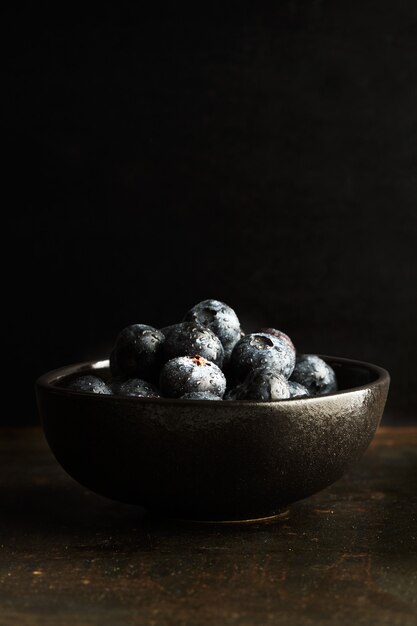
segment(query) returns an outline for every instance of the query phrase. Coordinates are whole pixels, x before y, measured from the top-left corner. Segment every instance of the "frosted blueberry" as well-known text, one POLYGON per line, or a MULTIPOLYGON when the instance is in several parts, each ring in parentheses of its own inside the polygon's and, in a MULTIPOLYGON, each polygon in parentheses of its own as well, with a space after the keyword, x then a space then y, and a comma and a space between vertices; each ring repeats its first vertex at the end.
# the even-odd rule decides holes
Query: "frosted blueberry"
POLYGON ((322 359, 315 355, 304 354, 297 356, 295 368, 291 376, 291 381, 298 383, 304 386, 312 396, 330 393, 337 391, 337 380, 334 370, 322 359))
POLYGON ((266 401, 276 401, 290 398, 290 393, 288 381, 281 375, 267 367, 265 368, 259 368, 251 371, 243 383, 234 389, 230 390, 226 395, 225 400, 243 400, 266 401))
POLYGON ((295 349, 285 340, 266 333, 255 333, 246 335, 240 339, 233 350, 231 357, 231 370, 238 380, 243 380, 251 371, 260 367, 268 367, 272 369, 277 373, 287 378, 291 375, 295 364, 295 349))
POLYGON ((121 380, 115 380, 111 385, 114 394, 146 398, 157 398, 161 397, 156 387, 150 383, 142 379, 134 378, 135 379, 121 380))
POLYGON ((86 375, 77 378, 70 382, 67 386, 67 388, 75 391, 90 392, 88 393, 111 395, 112 391, 106 384, 103 380, 95 376, 90 375, 86 375))
POLYGON ((164 396, 174 398, 179 398, 183 395, 195 392, 209 392, 222 398, 226 388, 226 380, 224 374, 216 364, 211 362, 199 355, 193 357, 187 356, 182 356, 172 359, 165 364, 161 372, 160 379, 160 390, 164 396))
POLYGON ((127 378, 140 378, 152 382, 157 381, 162 363, 162 351, 165 340, 165 336, 158 330, 151 326, 140 324, 133 324, 123 329, 118 336, 111 357, 111 370, 114 375, 121 375, 127 378))
POLYGON ((218 337, 208 328, 198 325, 193 322, 182 322, 165 329, 164 358, 165 362, 180 356, 191 356, 199 355, 221 367, 223 366, 224 352, 222 344, 218 337))
POLYGON ((239 320, 234 310, 226 304, 218 300, 210 299, 198 303, 188 311, 184 318, 185 321, 190 321, 210 329, 220 340, 223 346, 225 354, 225 361, 229 360, 232 350, 241 337, 241 330, 239 320))

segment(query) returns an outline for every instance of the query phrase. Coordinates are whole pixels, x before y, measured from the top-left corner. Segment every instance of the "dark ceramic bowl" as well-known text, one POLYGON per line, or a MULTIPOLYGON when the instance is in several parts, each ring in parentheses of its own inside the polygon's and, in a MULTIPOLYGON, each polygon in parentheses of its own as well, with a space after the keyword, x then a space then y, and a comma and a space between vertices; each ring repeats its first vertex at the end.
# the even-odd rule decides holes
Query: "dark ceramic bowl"
POLYGON ((361 457, 372 439, 382 415, 389 387, 389 374, 383 369, 372 364, 340 358, 323 357, 336 371, 340 392, 311 398, 269 402, 227 401, 223 402, 150 399, 90 394, 66 389, 65 385, 77 375, 91 373, 105 378, 109 376, 108 361, 89 362, 61 368, 42 376, 37 383, 38 405, 46 438, 57 460, 72 477, 93 491, 110 498, 143 506, 152 512, 173 517, 200 520, 248 520, 274 515, 290 503, 308 496, 324 488, 340 478, 347 468, 361 457))

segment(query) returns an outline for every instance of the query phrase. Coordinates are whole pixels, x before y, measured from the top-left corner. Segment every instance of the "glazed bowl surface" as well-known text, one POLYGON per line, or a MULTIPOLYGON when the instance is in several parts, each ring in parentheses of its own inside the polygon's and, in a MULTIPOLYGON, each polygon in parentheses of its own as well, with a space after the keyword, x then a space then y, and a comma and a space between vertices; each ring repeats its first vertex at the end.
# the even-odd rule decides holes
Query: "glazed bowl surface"
POLYGON ((195 520, 240 520, 257 519, 274 515, 291 503, 321 490, 340 478, 348 468, 362 456, 372 439, 382 416, 389 387, 388 371, 369 363, 336 357, 321 356, 336 370, 339 392, 320 396, 271 402, 150 399, 84 393, 68 389, 64 386, 75 377, 91 373, 106 379, 110 377, 108 361, 87 362, 64 367, 46 374, 37 381, 37 400, 43 428, 51 450, 60 464, 75 480, 98 494, 124 502, 139 505, 152 512, 171 517, 195 520))

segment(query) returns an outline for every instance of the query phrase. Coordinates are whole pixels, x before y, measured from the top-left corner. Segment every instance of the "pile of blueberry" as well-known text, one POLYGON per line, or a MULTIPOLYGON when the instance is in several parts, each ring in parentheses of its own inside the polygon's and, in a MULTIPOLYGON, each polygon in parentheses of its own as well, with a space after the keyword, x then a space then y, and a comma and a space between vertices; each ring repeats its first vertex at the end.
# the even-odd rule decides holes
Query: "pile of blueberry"
POLYGON ((74 390, 103 394, 113 394, 146 398, 174 398, 196 400, 235 400, 274 401, 298 397, 307 397, 330 393, 337 391, 337 383, 334 371, 329 365, 316 355, 297 354, 291 339, 284 333, 273 328, 263 328, 252 334, 243 334, 239 320, 233 309, 224 303, 216 300, 206 300, 199 303, 187 312, 182 322, 160 329, 141 324, 133 324, 122 330, 116 340, 110 359, 111 379, 106 382, 95 376, 82 376, 72 381, 68 387, 74 390))

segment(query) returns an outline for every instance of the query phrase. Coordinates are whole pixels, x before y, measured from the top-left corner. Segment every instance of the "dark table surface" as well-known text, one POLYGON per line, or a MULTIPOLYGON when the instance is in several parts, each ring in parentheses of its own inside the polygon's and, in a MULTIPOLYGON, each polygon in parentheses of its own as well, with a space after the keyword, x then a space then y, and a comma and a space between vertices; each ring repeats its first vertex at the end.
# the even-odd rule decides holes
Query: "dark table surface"
POLYGON ((275 523, 240 526, 213 526, 150 520, 136 507, 114 503, 85 490, 66 475, 52 457, 39 429, 0 430, 0 626, 110 625, 134 624, 150 626, 179 625, 247 626, 286 625, 417 625, 417 428, 384 428, 380 429, 362 461, 334 485, 315 496, 291 506, 288 515, 275 523))

